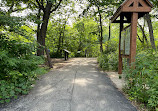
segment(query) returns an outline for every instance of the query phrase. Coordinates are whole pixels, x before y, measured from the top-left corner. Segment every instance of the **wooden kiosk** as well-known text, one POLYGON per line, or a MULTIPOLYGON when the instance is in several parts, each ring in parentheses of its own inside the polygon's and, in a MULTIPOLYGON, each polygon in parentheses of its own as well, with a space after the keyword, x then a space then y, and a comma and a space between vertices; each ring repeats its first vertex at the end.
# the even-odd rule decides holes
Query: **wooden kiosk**
POLYGON ((118 74, 122 74, 122 70, 123 66, 122 59, 124 57, 129 58, 129 64, 130 66, 132 62, 135 62, 136 51, 136 47, 137 29, 137 25, 138 19, 151 11, 151 9, 153 6, 150 2, 149 0, 125 0, 123 3, 117 10, 111 19, 111 22, 114 23, 120 23, 120 28, 119 45, 119 59, 118 74), (130 26, 124 29, 124 23, 130 23, 130 26), (124 40, 123 38, 124 36, 124 40))
POLYGON ((64 51, 64 55, 65 61, 68 60, 69 57, 68 57, 70 53, 71 52, 65 49, 62 51, 64 51))

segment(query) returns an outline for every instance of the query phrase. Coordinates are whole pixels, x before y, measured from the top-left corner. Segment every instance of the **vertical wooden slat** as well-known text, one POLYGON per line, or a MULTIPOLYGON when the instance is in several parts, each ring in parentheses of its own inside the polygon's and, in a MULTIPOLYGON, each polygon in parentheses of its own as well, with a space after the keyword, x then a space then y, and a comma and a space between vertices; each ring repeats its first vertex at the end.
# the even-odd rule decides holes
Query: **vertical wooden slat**
POLYGON ((137 29, 138 15, 138 13, 132 13, 131 20, 131 33, 130 40, 131 38, 130 45, 130 66, 134 61, 135 63, 136 49, 136 43, 137 29))
POLYGON ((120 25, 120 29, 119 40, 119 59, 118 70, 118 74, 122 74, 122 70, 123 66, 121 52, 121 32, 123 29, 123 16, 120 16, 120 21, 121 21, 120 25))
POLYGON ((65 50, 64 52, 65 62, 67 59, 67 54, 65 50))

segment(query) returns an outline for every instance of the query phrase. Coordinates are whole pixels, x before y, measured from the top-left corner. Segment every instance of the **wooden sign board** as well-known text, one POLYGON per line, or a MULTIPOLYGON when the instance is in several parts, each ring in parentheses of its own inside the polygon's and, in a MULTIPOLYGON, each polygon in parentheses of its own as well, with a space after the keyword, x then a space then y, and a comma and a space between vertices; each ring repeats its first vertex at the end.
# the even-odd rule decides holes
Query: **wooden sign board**
POLYGON ((124 55, 125 49, 125 44, 126 32, 124 29, 121 33, 121 46, 120 50, 122 55, 124 55))
POLYGON ((120 48, 122 56, 123 55, 130 55, 130 32, 131 28, 132 27, 128 26, 121 32, 121 48, 120 48))
POLYGON ((125 55, 130 55, 130 33, 131 27, 129 27, 126 29, 126 33, 125 44, 125 55))
POLYGON ((153 6, 150 2, 149 0, 125 0, 120 6, 114 14, 112 18, 111 17, 111 22, 114 23, 120 23, 119 46, 119 58, 118 73, 121 74, 122 74, 122 70, 123 66, 122 58, 125 57, 129 58, 129 61, 130 65, 133 65, 132 68, 134 65, 135 64, 131 64, 135 62, 136 51, 136 47, 137 31, 137 23, 139 18, 143 17, 143 16, 151 11, 151 9, 153 6), (124 23, 128 23, 132 24, 125 30, 123 30, 124 26, 124 23))

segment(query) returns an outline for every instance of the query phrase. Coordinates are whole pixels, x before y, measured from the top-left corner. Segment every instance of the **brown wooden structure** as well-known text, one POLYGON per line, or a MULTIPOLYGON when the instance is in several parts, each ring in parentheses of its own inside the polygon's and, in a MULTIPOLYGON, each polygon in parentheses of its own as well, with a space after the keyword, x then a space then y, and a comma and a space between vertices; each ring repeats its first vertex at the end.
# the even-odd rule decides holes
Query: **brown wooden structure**
POLYGON ((138 19, 151 11, 151 9, 153 6, 150 2, 149 0, 125 0, 123 3, 117 10, 111 19, 111 22, 114 23, 120 23, 120 28, 119 45, 119 60, 118 73, 121 74, 122 74, 122 70, 123 66, 122 59, 124 57, 129 58, 129 60, 130 66, 132 62, 135 62, 136 50, 136 43, 137 29, 137 25, 138 19), (130 36, 130 54, 128 55, 122 55, 121 52, 120 47, 121 49, 121 32, 124 28, 124 23, 130 23, 131 27, 130 36))
POLYGON ((68 60, 69 57, 68 57, 70 53, 71 52, 65 49, 63 50, 64 52, 64 56, 65 60, 68 60))

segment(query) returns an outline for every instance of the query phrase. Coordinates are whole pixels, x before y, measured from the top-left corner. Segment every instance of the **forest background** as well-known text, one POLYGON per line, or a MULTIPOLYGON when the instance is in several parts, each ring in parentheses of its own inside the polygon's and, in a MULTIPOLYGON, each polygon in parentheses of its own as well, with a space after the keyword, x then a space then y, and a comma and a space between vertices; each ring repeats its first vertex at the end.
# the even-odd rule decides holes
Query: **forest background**
MULTIPOLYGON (((118 53, 119 31, 119 24, 110 24, 110 19, 118 7, 122 4, 123 0, 52 0, 1 0, 0 3, 0 75, 0 103, 9 102, 11 97, 17 98, 17 95, 22 94, 27 94, 38 75, 46 73, 45 68, 39 66, 44 63, 44 56, 45 52, 49 58, 48 52, 50 52, 50 57, 55 58, 60 58, 64 56, 63 48, 71 51, 70 57, 98 57, 99 66, 104 70, 110 70, 117 71, 118 63, 118 53)), ((158 60, 158 56, 157 52, 158 44, 158 0, 151 0, 153 7, 152 12, 146 15, 138 21, 137 46, 136 69, 133 71, 125 65, 124 70, 126 82, 125 91, 130 97, 130 99, 142 103, 151 110, 157 110, 158 106, 158 66, 157 68, 158 60)), ((124 63, 126 64, 127 59, 124 59, 124 63)))

